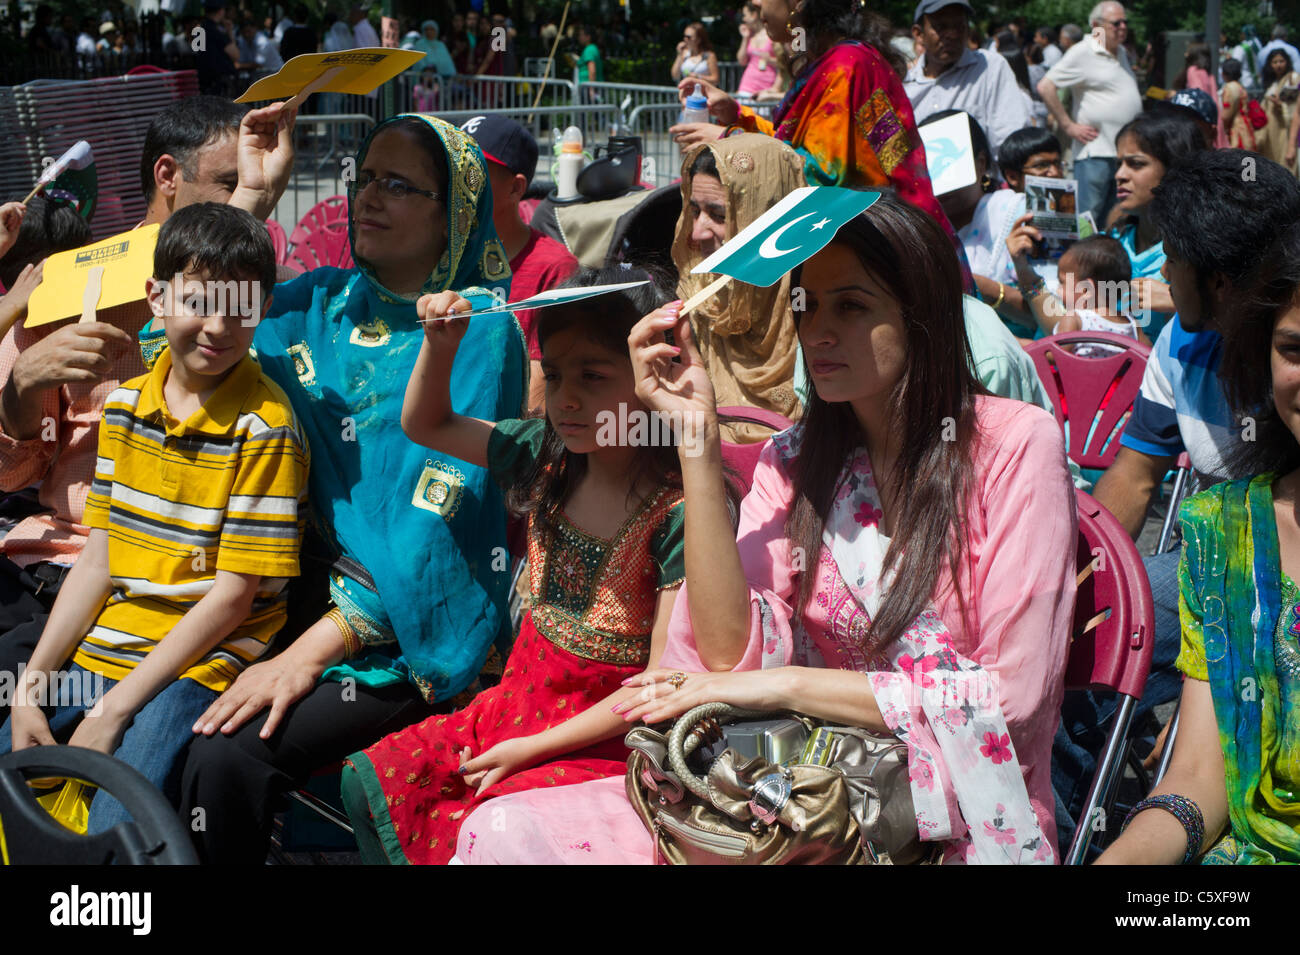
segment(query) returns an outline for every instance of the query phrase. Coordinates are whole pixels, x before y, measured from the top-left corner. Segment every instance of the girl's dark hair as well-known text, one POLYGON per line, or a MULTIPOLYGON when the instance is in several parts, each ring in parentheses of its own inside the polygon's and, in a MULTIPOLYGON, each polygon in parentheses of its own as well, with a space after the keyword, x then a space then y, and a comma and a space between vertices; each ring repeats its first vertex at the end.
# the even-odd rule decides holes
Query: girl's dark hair
MULTIPOLYGON (((906 74, 907 64, 890 43, 890 25, 887 19, 868 9, 857 0, 806 0, 797 17, 797 23, 807 29, 813 40, 804 62, 811 62, 841 40, 857 40, 872 47, 889 65, 901 79, 906 74)), ((791 64, 791 73, 795 75, 804 64, 791 64)))
POLYGON ((1223 61, 1221 68, 1223 79, 1226 81, 1240 81, 1242 73, 1242 64, 1234 58, 1229 57, 1223 61))
MULTIPOLYGON (((539 310, 536 325, 537 339, 544 352, 547 339, 561 331, 577 329, 584 340, 595 343, 630 364, 627 339, 634 325, 644 316, 669 301, 653 275, 643 270, 614 268, 598 269, 581 268, 562 287, 574 288, 651 279, 648 285, 539 310)), ((570 453, 547 417, 540 452, 533 467, 505 494, 508 511, 520 517, 535 513, 542 528, 554 528, 558 514, 586 471, 586 456, 570 453)), ((674 444, 639 447, 629 474, 629 495, 638 476, 646 475, 658 486, 682 487, 678 454, 674 444)))
MULTIPOLYGON (((901 447, 886 481, 896 489, 895 531, 884 560, 894 580, 866 636, 864 650, 877 656, 905 631, 922 610, 936 599, 943 565, 947 563, 962 613, 966 611, 960 572, 966 502, 972 486, 971 461, 976 438, 975 397, 987 393, 971 373, 971 353, 964 322, 961 270, 952 244, 933 218, 887 193, 865 212, 841 228, 833 241, 852 250, 866 270, 899 302, 907 348, 906 367, 889 400, 889 410, 901 447)), ((842 469, 866 438, 848 402, 829 403, 813 392, 802 419, 799 451, 792 468, 794 499, 786 525, 786 536, 807 555, 821 552, 823 529, 833 507, 842 469)), ((797 606, 805 606, 815 581, 817 561, 801 573, 797 606)))
POLYGON ((1033 94, 1035 90, 1030 81, 1028 69, 1028 63, 1022 49, 1016 45, 1005 49, 999 48, 998 52, 1007 62, 1010 67, 1018 85, 1026 92, 1033 94))
POLYGON ((1294 69, 1294 65, 1288 53, 1283 48, 1274 48, 1260 65, 1261 84, 1265 87, 1294 69), (1275 55, 1281 55, 1287 63, 1282 74, 1274 74, 1268 64, 1275 55))
POLYGON ((1122 137, 1130 134, 1136 139, 1141 150, 1161 162, 1167 170, 1175 164, 1187 159, 1208 148, 1197 121, 1186 111, 1162 110, 1141 114, 1121 128, 1115 138, 1117 144, 1122 137))
POLYGON ((1237 432, 1236 444, 1228 456, 1227 467, 1234 478, 1274 472, 1282 476, 1300 467, 1300 445, 1276 410, 1270 365, 1274 330, 1281 315, 1295 305, 1300 289, 1300 223, 1292 223, 1261 257, 1249 290, 1229 305, 1228 323, 1231 329, 1223 334, 1223 353, 1218 374, 1235 418, 1252 417, 1255 425, 1248 441, 1245 428, 1237 432))

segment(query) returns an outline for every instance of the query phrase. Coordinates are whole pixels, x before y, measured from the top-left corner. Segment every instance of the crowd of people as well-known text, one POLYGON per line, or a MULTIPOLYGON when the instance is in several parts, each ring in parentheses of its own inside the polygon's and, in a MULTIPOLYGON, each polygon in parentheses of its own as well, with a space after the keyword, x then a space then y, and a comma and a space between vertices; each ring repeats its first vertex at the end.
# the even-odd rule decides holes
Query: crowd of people
MULTIPOLYGON (((1071 839, 1116 702, 1112 694, 1063 692, 1075 607, 1081 486, 1136 539, 1171 467, 1186 452, 1200 489, 1181 506, 1182 547, 1144 561, 1156 610, 1153 661, 1138 713, 1182 701, 1169 773, 1135 806, 1100 863, 1299 862, 1300 702, 1300 186, 1286 44, 1246 57, 1269 85, 1266 111, 1288 126, 1281 161, 1242 147, 1243 77, 1225 60, 1223 124, 1212 76, 1193 56, 1172 98, 1142 101, 1130 66, 1125 7, 1106 0, 1077 28, 998 31, 991 51, 976 42, 966 0, 919 0, 906 37, 854 0, 764 0, 742 12, 743 89, 725 92, 702 23, 688 25, 671 70, 684 99, 701 86, 712 121, 675 128, 684 147, 671 266, 589 270, 520 215, 539 152, 525 127, 490 110, 459 128, 427 113, 390 116, 362 142, 346 198, 353 267, 284 275, 264 227, 294 169, 293 115, 282 102, 247 112, 217 94, 178 100, 152 120, 139 166, 149 225, 161 226, 145 297, 76 324, 21 322, 48 255, 86 243, 87 225, 53 198, 0 206, 0 488, 30 505, 0 542, 0 672, 23 674, 0 722, 0 752, 67 742, 115 755, 143 773, 188 821, 203 861, 261 863, 281 796, 342 760, 341 795, 366 863, 651 862, 668 833, 645 827, 627 796, 625 735, 634 723, 662 724, 705 702, 797 714, 898 737, 906 746, 918 832, 950 863, 1055 863, 1071 839), (1112 466, 1089 476, 1074 466, 1024 341, 1072 330, 1115 333, 1151 351, 1112 466), (692 269, 805 184, 877 193, 824 247, 768 287, 735 280, 696 305, 709 279, 692 269), (1036 229, 1025 180, 1069 175, 1094 234, 1057 242, 1036 229), (976 181, 935 195, 920 128, 965 116, 976 181), (471 313, 500 299, 637 280, 643 285, 533 311, 471 313), (670 442, 609 435, 604 422, 653 413, 674 424, 670 442), (252 315, 182 292, 191 282, 252 286, 252 315), (98 694, 72 703, 42 692, 69 679, 97 684, 98 694), (522 561, 526 613, 511 622, 512 552, 522 561), (751 105, 785 75, 789 86, 770 120, 751 105), (761 446, 751 473, 729 463, 745 447, 761 446), (773 425, 727 413, 761 408, 773 425)), ((447 46, 431 20, 413 42, 438 76, 506 68, 475 43, 447 46)), ((89 803, 90 833, 118 826, 125 810, 105 793, 89 803)), ((367 46, 362 10, 329 32, 367 46)), ((1080 356, 1114 354, 1106 339, 1080 356)))

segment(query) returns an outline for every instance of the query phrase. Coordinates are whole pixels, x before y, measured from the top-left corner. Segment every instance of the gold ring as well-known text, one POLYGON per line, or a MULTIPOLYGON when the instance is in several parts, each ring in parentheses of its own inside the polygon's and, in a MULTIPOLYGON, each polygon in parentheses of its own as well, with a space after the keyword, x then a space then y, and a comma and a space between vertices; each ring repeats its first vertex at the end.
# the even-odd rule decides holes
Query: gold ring
POLYGON ((667 681, 675 690, 679 689, 686 681, 686 675, 680 671, 676 671, 670 675, 667 681))

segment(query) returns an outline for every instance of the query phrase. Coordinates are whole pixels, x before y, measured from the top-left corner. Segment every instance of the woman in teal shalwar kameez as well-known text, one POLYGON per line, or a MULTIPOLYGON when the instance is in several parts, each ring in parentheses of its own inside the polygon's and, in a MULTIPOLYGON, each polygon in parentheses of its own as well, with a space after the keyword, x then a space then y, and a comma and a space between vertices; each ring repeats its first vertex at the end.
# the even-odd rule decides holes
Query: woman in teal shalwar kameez
MULTIPOLYGON (((184 774, 185 809, 204 807, 208 830, 198 836, 206 860, 254 861, 264 854, 274 794, 301 785, 308 774, 445 705, 474 681, 494 641, 507 633, 508 564, 502 495, 484 470, 415 445, 401 431, 401 411, 406 384, 424 338, 414 304, 420 295, 454 288, 477 306, 509 291, 509 266, 492 224, 492 202, 482 152, 463 132, 434 118, 401 115, 377 127, 357 154, 356 179, 349 184, 349 231, 357 269, 320 268, 278 287, 253 343, 264 369, 286 392, 311 443, 313 459, 309 488, 313 524, 331 552, 330 609, 277 657, 250 668, 204 717, 184 774)), ((473 319, 452 374, 452 395, 459 412, 492 420, 521 414, 528 363, 514 316, 506 313, 473 319)))

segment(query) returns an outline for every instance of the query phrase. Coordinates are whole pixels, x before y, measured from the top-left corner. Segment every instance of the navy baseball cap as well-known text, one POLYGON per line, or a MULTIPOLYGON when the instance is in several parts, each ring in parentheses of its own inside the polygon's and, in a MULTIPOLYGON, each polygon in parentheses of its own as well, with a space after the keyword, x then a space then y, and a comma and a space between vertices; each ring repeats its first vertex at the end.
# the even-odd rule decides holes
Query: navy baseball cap
POLYGON ((530 183, 537 165, 539 150, 537 142, 528 130, 516 121, 498 114, 485 114, 471 118, 459 128, 474 138, 487 160, 504 167, 512 173, 523 175, 530 183))
POLYGON ((1165 101, 1171 105, 1180 107, 1190 110, 1196 114, 1199 119, 1212 126, 1217 126, 1219 115, 1215 101, 1209 94, 1199 89, 1183 89, 1175 92, 1165 101))
POLYGON ((913 24, 920 24, 924 15, 935 13, 949 6, 959 6, 965 8, 970 16, 974 16, 974 8, 965 0, 920 0, 916 8, 913 20, 913 24))

